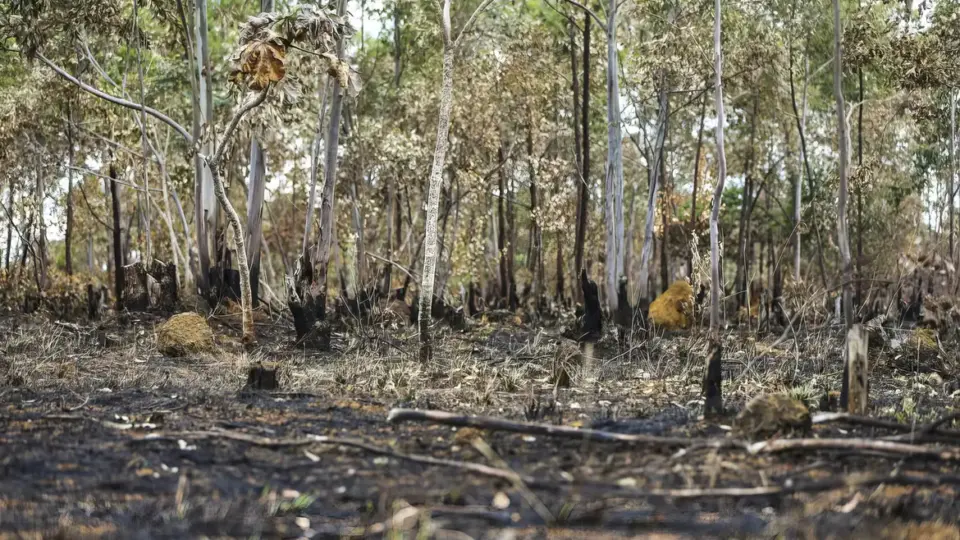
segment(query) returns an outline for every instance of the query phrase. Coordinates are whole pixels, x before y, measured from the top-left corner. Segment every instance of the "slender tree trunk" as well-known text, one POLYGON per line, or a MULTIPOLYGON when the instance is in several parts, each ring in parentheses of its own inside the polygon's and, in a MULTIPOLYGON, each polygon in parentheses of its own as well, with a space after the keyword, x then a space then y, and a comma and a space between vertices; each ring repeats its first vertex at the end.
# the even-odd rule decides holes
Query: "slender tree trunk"
POLYGON ((65 257, 65 270, 68 276, 73 274, 72 253, 72 244, 74 217, 73 196, 72 198, 73 187, 74 147, 73 134, 73 118, 71 105, 68 102, 67 109, 67 134, 68 156, 67 184, 66 207, 66 222, 64 239, 65 257))
POLYGON ((329 77, 327 77, 321 89, 321 103, 317 118, 317 125, 311 150, 310 187, 307 205, 302 245, 301 252, 308 256, 307 251, 311 241, 311 234, 313 227, 313 216, 316 204, 316 191, 318 172, 320 165, 320 149, 323 139, 323 130, 324 122, 327 106, 327 101, 328 91, 331 83, 329 77))
POLYGON ((14 184, 12 176, 8 182, 8 221, 6 235, 6 249, 4 255, 5 259, 4 266, 7 271, 10 267, 10 257, 12 249, 12 235, 14 219, 14 184))
POLYGON ((710 223, 711 261, 711 296, 710 327, 711 333, 715 339, 719 337, 720 323, 720 296, 722 288, 720 277, 719 226, 719 216, 723 190, 726 178, 726 160, 724 144, 724 136, 725 114, 723 101, 722 80, 721 19, 721 7, 720 0, 715 0, 714 45, 715 93, 715 103, 717 116, 716 139, 718 166, 717 175, 717 183, 713 199, 710 223))
POLYGON ((142 162, 142 178, 143 188, 141 197, 144 202, 141 206, 143 212, 144 224, 146 258, 145 263, 148 265, 152 263, 153 257, 152 248, 151 213, 149 201, 149 190, 148 167, 150 154, 147 142, 147 128, 145 106, 144 74, 142 62, 138 12, 139 8, 139 2, 134 0, 133 6, 134 18, 134 38, 136 51, 140 104, 140 119, 142 162))
MULTIPOLYGON (((862 304, 862 283, 863 277, 862 270, 863 248, 863 222, 862 218, 863 208, 863 184, 862 177, 856 188, 857 202, 857 247, 856 270, 856 300, 855 302, 858 307, 862 304)), ((858 162, 858 169, 862 168, 863 164, 863 120, 864 98, 864 81, 862 67, 858 67, 858 121, 857 134, 858 144, 857 148, 858 162)), ((951 257, 952 255, 952 225, 951 227, 951 257)))
POLYGON ((109 178, 110 176, 109 188, 111 197, 113 233, 113 266, 115 291, 116 311, 122 310, 122 301, 124 286, 123 257, 123 253, 121 233, 121 226, 120 205, 118 187, 115 165, 110 163, 109 170, 109 178))
POLYGON ((838 126, 838 143, 840 148, 838 200, 837 207, 838 211, 837 222, 838 246, 840 251, 843 268, 843 305, 845 325, 848 330, 852 326, 853 322, 851 287, 852 277, 851 256, 846 211, 848 191, 849 142, 846 121, 844 99, 842 91, 842 33, 839 0, 833 0, 834 32, 834 88, 838 126))
POLYGON ((748 252, 750 244, 750 233, 749 228, 753 197, 753 163, 755 156, 755 140, 759 94, 755 93, 751 117, 749 144, 747 158, 745 162, 743 193, 738 226, 738 251, 736 263, 735 284, 735 292, 737 300, 737 307, 741 308, 749 304, 749 275, 751 258, 748 252))
POLYGON ((954 225, 955 207, 956 165, 956 111, 957 103, 955 90, 951 89, 949 93, 950 104, 949 108, 950 112, 950 137, 949 144, 950 174, 948 204, 949 202, 949 253, 951 262, 954 262, 954 241, 955 229, 954 225))
MULTIPOLYGON (((507 252, 506 237, 507 229, 505 215, 506 183, 506 174, 505 170, 502 166, 498 172, 498 187, 497 216, 497 247, 499 259, 499 292, 501 300, 505 303, 509 303, 509 286, 507 252)), ((502 142, 498 150, 498 162, 503 164, 504 156, 503 147, 502 142)))
MULTIPOLYGON (((578 203, 576 233, 574 249, 575 274, 584 268, 584 260, 585 238, 588 220, 590 189, 589 177, 590 173, 590 144, 589 111, 590 84, 589 80, 590 70, 590 43, 591 19, 589 13, 584 13, 583 48, 583 72, 582 99, 580 104, 582 117, 581 121, 582 157, 580 172, 580 178, 578 178, 578 203)), ((580 287, 574 286, 575 300, 583 302, 583 294, 580 287)))
POLYGON ((530 202, 530 212, 532 243, 532 255, 530 267, 534 284, 532 288, 535 296, 535 304, 538 312, 542 309, 541 300, 544 288, 544 275, 542 245, 542 235, 539 223, 538 196, 536 170, 534 163, 532 131, 532 126, 528 128, 527 141, 528 167, 530 202))
POLYGON ((638 289, 639 306, 647 307, 651 299, 650 288, 650 265, 653 257, 654 231, 657 198, 660 186, 661 163, 666 136, 669 111, 669 95, 666 86, 666 78, 662 73, 658 95, 658 108, 657 131, 654 153, 654 161, 649 170, 649 182, 647 208, 647 214, 645 219, 644 242, 641 253, 638 289))
POLYGON ((444 0, 442 9, 441 28, 443 39, 443 59, 442 82, 438 120, 435 153, 430 175, 425 227, 423 268, 419 296, 419 315, 420 357, 421 361, 428 361, 432 356, 430 328, 434 284, 437 259, 437 229, 440 193, 442 184, 447 149, 450 117, 453 101, 453 78, 454 44, 452 40, 450 18, 451 0, 444 0))
POLYGON ((669 286, 669 255, 668 251, 669 243, 669 221, 670 211, 669 196, 671 187, 668 183, 664 158, 662 155, 660 158, 661 169, 660 176, 664 185, 664 197, 661 198, 662 209, 661 213, 662 221, 662 237, 660 243, 661 280, 660 289, 664 293, 669 286))
POLYGON ((43 177, 42 169, 38 167, 36 174, 36 190, 35 195, 36 213, 38 226, 37 231, 37 247, 36 260, 39 278, 38 279, 38 287, 42 290, 46 288, 48 284, 48 257, 46 233, 46 228, 44 216, 45 183, 43 177))
MULTIPOLYGON (((318 262, 317 282, 320 286, 322 301, 325 310, 326 300, 327 280, 333 235, 334 213, 334 196, 338 164, 337 160, 339 144, 339 138, 343 101, 343 90, 338 79, 334 78, 332 82, 332 95, 328 133, 325 143, 324 185, 321 202, 320 224, 321 228, 318 262)), ((343 37, 339 36, 337 44, 337 57, 342 59, 344 50, 343 37)), ((338 15, 344 16, 346 0, 339 0, 338 5, 338 15)))
POLYGON ((517 243, 516 226, 516 210, 514 199, 516 191, 515 189, 513 176, 511 173, 506 180, 507 191, 506 200, 507 240, 506 252, 508 291, 506 299, 509 309, 515 311, 519 306, 516 282, 516 247, 517 243))
MULTIPOLYGON (((266 155, 258 139, 255 135, 251 140, 250 147, 250 170, 248 182, 247 212, 245 233, 247 257, 250 262, 250 276, 252 299, 252 307, 256 308, 259 304, 260 258, 260 251, 262 236, 262 212, 265 190, 266 155)), ((263 10, 264 12, 272 10, 272 6, 263 10)))
MULTIPOLYGON (((700 167, 706 106, 708 99, 708 93, 704 92, 701 106, 701 110, 697 142, 694 161, 694 168, 693 181, 691 195, 691 206, 690 229, 691 235, 696 229, 696 225, 698 216, 697 209, 697 194, 699 185, 700 167)), ((693 262, 692 257, 688 261, 688 275, 692 280, 693 276, 693 262)))
MULTIPOLYGON (((198 253, 199 257, 202 288, 209 293, 209 274, 211 249, 215 246, 217 207, 211 171, 204 166, 203 160, 198 157, 195 163, 195 206, 198 253)), ((204 127, 212 132, 213 124, 213 110, 212 65, 210 57, 207 16, 207 0, 195 0, 196 12, 196 53, 198 74, 197 79, 198 109, 195 113, 194 130, 194 140, 199 140, 204 127)), ((212 137, 210 141, 206 142, 201 150, 204 155, 212 155, 216 144, 212 137)))
POLYGON ((622 140, 620 122, 618 53, 617 48, 617 18, 618 0, 610 0, 607 15, 607 119, 608 145, 607 170, 605 187, 606 195, 606 224, 607 232, 606 255, 607 306, 611 314, 616 312, 618 301, 617 294, 619 277, 624 275, 624 234, 622 140))
MULTIPOLYGON (((815 192, 814 185, 806 143, 807 88, 809 81, 809 58, 805 50, 804 57, 804 83, 802 99, 802 107, 798 111, 793 74, 793 55, 792 46, 789 53, 790 71, 790 82, 791 101, 799 135, 801 155, 805 177, 808 183, 809 196, 813 199, 815 192)), ((817 258, 823 288, 827 289, 827 282, 822 243, 817 222, 817 216, 813 212, 812 219, 813 227, 817 243, 817 258)), ((795 218, 799 221, 801 202, 800 194, 802 189, 797 185, 795 194, 796 210, 795 218)), ((795 260, 795 278, 799 280, 799 263, 795 260)), ((799 253, 800 238, 798 230, 796 253, 799 253)), ((815 211, 813 206, 811 212, 815 211)))

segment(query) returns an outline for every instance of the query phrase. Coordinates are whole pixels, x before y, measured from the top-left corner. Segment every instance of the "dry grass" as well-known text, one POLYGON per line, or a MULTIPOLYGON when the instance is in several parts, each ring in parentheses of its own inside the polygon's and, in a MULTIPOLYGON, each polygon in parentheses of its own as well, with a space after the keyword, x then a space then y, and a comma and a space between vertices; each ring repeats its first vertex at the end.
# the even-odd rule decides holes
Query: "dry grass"
MULTIPOLYGON (((32 390, 51 389, 80 398, 94 393, 139 388, 182 394, 231 394, 243 387, 250 362, 271 361, 280 363, 282 391, 311 393, 336 398, 355 398, 513 416, 522 414, 532 402, 547 399, 571 421, 607 416, 639 416, 673 405, 698 416, 702 402, 700 387, 708 341, 706 333, 696 328, 683 334, 654 336, 619 353, 610 335, 599 342, 595 360, 565 354, 563 370, 569 375, 569 388, 557 383, 557 347, 570 347, 554 334, 503 325, 476 325, 466 334, 439 331, 434 362, 422 365, 416 358, 416 340, 391 329, 354 328, 336 336, 338 352, 319 354, 288 349, 282 342, 249 355, 223 327, 216 330, 218 346, 214 352, 171 358, 156 351, 155 325, 161 321, 134 322, 120 333, 120 345, 109 349, 98 346, 92 328, 72 327, 37 320, 21 324, 0 345, 0 380, 32 390)), ((841 340, 832 327, 826 326, 774 346, 774 335, 758 340, 753 333, 730 331, 724 337, 724 402, 735 411, 757 395, 786 391, 815 410, 823 394, 839 388, 841 340)), ((871 353, 874 369, 886 375, 876 378, 871 398, 878 412, 916 422, 936 415, 935 404, 949 399, 948 383, 934 374, 897 370, 892 351, 883 347, 871 353)))

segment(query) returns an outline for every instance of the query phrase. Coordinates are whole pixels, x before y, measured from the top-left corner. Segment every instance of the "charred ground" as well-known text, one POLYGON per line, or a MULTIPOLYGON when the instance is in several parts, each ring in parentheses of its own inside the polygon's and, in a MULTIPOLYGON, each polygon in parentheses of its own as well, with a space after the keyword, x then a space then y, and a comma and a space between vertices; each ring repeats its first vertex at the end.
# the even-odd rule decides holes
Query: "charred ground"
MULTIPOLYGON (((702 441, 732 441, 736 413, 756 395, 785 391, 816 409, 829 404, 827 392, 839 385, 841 338, 829 325, 774 346, 777 336, 760 338, 744 330, 726 334, 724 362, 727 417, 704 422, 700 384, 708 340, 698 332, 655 337, 627 352, 619 352, 612 329, 598 342, 595 362, 575 361, 559 330, 526 327, 517 320, 469 320, 465 330, 439 329, 434 363, 419 364, 414 332, 403 324, 355 325, 333 332, 333 351, 318 354, 289 347, 289 321, 259 317, 260 349, 248 354, 239 343, 239 316, 210 317, 218 345, 214 351, 173 358, 156 351, 156 328, 165 318, 144 314, 92 325, 55 323, 40 317, 9 316, 2 319, 0 486, 0 537, 306 537, 334 538, 402 533, 400 537, 473 538, 599 537, 656 533, 666 537, 824 537, 958 538, 960 468, 956 437, 944 432, 940 447, 955 460, 843 449, 751 454, 741 447, 717 448, 702 441), (389 424, 385 418, 392 407, 431 409, 625 433, 689 439, 690 444, 657 445, 595 442, 420 423, 389 424), (249 365, 261 360, 279 364, 281 392, 243 391, 249 365), (462 468, 467 462, 515 472, 523 481, 496 478, 462 468), (768 493, 730 491, 726 488, 771 489, 768 493), (569 387, 556 373, 564 361, 569 387), (424 458, 455 461, 424 463, 424 458)), ((925 338, 924 331, 887 329, 875 348, 871 415, 904 425, 922 426, 955 410, 958 398, 952 349, 925 338)), ((808 437, 879 438, 905 435, 894 430, 829 422, 815 425, 808 437)))

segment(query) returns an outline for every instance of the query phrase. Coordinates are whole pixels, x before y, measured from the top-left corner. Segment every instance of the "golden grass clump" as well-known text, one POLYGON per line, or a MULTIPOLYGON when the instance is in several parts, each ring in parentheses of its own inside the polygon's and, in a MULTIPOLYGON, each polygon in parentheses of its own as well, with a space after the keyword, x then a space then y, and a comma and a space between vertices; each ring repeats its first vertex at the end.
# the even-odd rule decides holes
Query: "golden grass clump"
POLYGON ((693 290, 690 284, 685 280, 677 280, 649 306, 649 318, 655 326, 668 330, 675 330, 687 328, 690 324, 692 319, 694 300, 693 290))
POLYGON ((175 315, 157 328, 157 349, 164 354, 175 357, 206 352, 212 352, 214 348, 214 337, 212 331, 204 318, 197 313, 181 313, 175 315))
POLYGON ((750 439, 766 438, 778 434, 785 434, 808 431, 811 427, 811 416, 807 407, 803 402, 785 393, 765 394, 752 399, 737 416, 734 422, 734 431, 738 436, 750 439))

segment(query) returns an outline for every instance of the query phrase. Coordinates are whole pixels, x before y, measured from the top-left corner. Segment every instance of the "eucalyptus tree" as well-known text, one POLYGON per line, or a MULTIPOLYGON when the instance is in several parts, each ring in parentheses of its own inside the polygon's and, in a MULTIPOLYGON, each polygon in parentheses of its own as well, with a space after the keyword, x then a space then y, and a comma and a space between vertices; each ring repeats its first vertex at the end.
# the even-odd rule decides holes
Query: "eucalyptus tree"
POLYGON ((418 325, 420 344, 420 359, 427 362, 432 356, 432 347, 430 327, 438 255, 437 232, 440 193, 443 180, 443 173, 449 142, 448 137, 450 122, 450 115, 453 104, 453 88, 454 58, 465 33, 484 9, 493 1, 483 0, 454 38, 451 26, 451 0, 444 0, 441 10, 441 36, 443 44, 443 72, 434 156, 429 177, 429 193, 426 208, 426 217, 421 284, 419 294, 419 316, 418 325))

